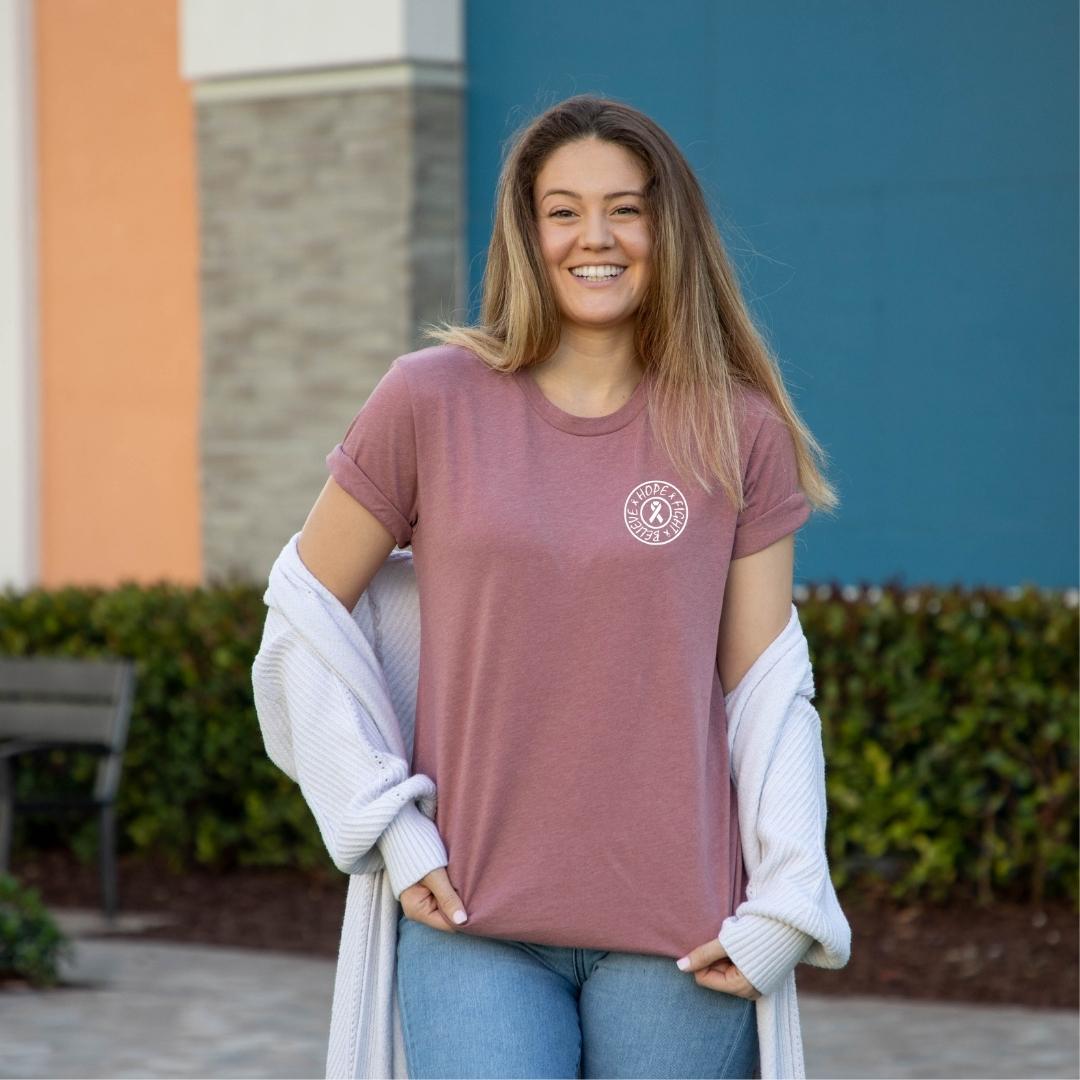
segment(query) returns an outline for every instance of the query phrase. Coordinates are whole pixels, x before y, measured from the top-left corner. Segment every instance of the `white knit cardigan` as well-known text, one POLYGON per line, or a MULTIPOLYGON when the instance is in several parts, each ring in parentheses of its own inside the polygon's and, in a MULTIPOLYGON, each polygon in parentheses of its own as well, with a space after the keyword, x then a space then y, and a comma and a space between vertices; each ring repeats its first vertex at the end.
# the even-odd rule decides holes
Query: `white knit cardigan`
MULTIPOLYGON (((434 822, 437 793, 432 778, 411 771, 420 636, 418 596, 411 551, 394 549, 351 613, 307 568, 298 554, 296 532, 276 558, 264 597, 268 612, 252 672, 255 705, 267 754, 300 788, 336 867, 350 875, 335 978, 326 1077, 408 1078, 395 980, 399 894, 449 858, 434 822)), ((756 1001, 761 1079, 805 1076, 794 968, 799 961, 830 970, 844 967, 850 956, 850 929, 832 885, 825 848, 826 805, 820 717, 811 703, 814 687, 807 643, 793 603, 788 624, 726 698, 731 766, 737 794, 743 856, 748 877, 747 898, 724 922, 717 935, 734 963, 762 994, 756 1001)))

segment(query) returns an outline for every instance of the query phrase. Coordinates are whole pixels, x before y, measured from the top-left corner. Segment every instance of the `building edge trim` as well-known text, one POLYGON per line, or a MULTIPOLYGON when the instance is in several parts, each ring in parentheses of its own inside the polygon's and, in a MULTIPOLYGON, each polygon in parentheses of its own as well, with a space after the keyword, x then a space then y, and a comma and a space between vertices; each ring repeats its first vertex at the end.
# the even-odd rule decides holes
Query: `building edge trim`
POLYGON ((298 96, 339 92, 346 90, 392 88, 434 88, 463 90, 467 83, 464 64, 435 61, 396 61, 392 63, 380 63, 294 71, 265 75, 205 79, 191 82, 192 97, 196 103, 298 96))

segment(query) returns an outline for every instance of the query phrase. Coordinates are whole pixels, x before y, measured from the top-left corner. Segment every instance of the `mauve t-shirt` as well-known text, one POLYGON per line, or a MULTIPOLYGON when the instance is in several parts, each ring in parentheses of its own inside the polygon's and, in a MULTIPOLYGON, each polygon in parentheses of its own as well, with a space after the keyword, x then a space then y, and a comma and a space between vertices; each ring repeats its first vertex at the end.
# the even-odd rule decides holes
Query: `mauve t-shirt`
POLYGON ((527 370, 499 373, 462 347, 437 345, 397 357, 326 459, 332 477, 386 526, 400 547, 411 546, 419 596, 421 633, 413 771, 430 775, 437 787, 436 824, 448 850, 447 872, 470 917, 459 932, 552 945, 679 956, 714 937, 745 896, 745 879, 717 658, 718 630, 730 560, 760 550, 805 523, 811 507, 799 488, 793 437, 759 391, 741 389, 737 406, 746 507, 741 516, 719 486, 711 495, 679 478, 652 434, 646 403, 647 374, 619 410, 601 417, 576 417, 550 402, 527 370))

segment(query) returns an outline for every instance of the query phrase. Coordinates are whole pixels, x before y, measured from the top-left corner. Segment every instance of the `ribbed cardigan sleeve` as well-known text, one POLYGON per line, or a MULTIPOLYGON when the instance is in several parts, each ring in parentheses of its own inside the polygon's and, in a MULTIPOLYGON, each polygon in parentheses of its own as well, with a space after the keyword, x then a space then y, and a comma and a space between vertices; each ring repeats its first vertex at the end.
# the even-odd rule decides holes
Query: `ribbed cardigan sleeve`
POLYGON ((723 924, 718 938, 735 965, 763 996, 776 992, 799 961, 830 968, 844 966, 850 952, 850 929, 839 908, 831 881, 825 845, 826 823, 825 766, 819 713, 807 697, 796 694, 778 738, 764 778, 755 826, 761 858, 749 877, 747 898, 723 924))
POLYGON ((269 604, 260 649, 251 668, 256 709, 267 755, 297 783, 316 821, 327 850, 337 868, 347 874, 366 873, 385 865, 396 900, 404 889, 448 861, 446 848, 433 820, 435 784, 426 774, 410 774, 408 762, 389 749, 357 694, 277 608, 269 604))

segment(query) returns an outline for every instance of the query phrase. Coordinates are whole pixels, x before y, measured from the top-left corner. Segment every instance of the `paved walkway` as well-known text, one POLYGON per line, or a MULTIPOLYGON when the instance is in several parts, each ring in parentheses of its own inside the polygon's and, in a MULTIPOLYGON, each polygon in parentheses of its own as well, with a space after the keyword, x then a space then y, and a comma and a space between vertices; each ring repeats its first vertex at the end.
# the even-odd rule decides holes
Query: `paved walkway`
MULTIPOLYGON (((282 953, 103 938, 76 940, 77 961, 64 974, 81 985, 52 991, 0 992, 0 1077, 268 1077, 323 1078, 334 962, 282 953)), ((885 999, 799 996, 808 1077, 1079 1078, 1078 1016, 1070 1011, 897 1002, 885 999)), ((75 933, 81 924, 76 916, 65 912, 66 928, 75 933)))

